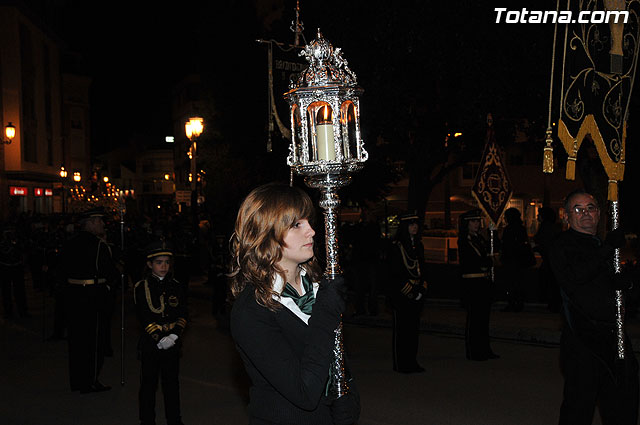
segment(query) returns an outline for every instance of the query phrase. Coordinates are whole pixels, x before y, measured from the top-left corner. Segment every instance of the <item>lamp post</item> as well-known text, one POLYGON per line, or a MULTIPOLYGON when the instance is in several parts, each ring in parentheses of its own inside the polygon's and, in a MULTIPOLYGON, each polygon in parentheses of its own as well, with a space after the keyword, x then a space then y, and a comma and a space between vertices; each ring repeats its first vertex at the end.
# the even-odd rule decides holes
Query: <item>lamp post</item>
POLYGON ((65 165, 61 166, 59 174, 61 179, 61 191, 62 213, 66 213, 66 204, 65 193, 67 189, 67 179, 68 173, 64 166, 65 165))
POLYGON ((190 173, 189 177, 191 190, 191 208, 193 217, 194 225, 198 225, 197 214, 197 202, 198 198, 197 187, 197 139, 202 133, 204 128, 203 123, 203 118, 199 117, 192 117, 185 123, 185 131, 187 138, 191 141, 190 154, 190 173))
POLYGON ((6 140, 3 139, 1 142, 8 145, 12 143, 13 137, 14 139, 16 132, 16 130, 15 125, 14 127, 10 121, 6 127, 5 125, 5 134, 6 140))
MULTIPOLYGON (((286 161, 294 173, 305 176, 305 184, 321 191, 320 205, 323 209, 325 221, 326 277, 332 279, 341 274, 338 255, 337 212, 340 201, 336 190, 350 183, 351 174, 362 169, 368 156, 361 138, 359 97, 363 90, 357 86, 356 75, 349 69, 340 49, 334 49, 318 30, 317 38, 304 48, 300 55, 305 57, 309 65, 291 85, 285 96, 290 106, 292 135, 289 155, 286 161)), ((349 392, 343 359, 342 324, 335 330, 334 359, 331 366, 330 393, 335 399, 349 392)))

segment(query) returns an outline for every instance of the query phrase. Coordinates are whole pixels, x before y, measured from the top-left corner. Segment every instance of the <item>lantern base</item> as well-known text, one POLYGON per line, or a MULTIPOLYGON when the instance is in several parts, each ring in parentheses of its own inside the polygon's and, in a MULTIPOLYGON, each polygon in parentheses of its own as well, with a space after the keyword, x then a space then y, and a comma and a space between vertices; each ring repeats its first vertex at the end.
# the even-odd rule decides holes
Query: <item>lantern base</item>
POLYGON ((298 164, 289 164, 295 171, 298 175, 315 176, 322 178, 325 176, 330 175, 334 177, 343 176, 360 171, 364 166, 363 162, 358 162, 354 160, 342 162, 336 162, 321 160, 304 165, 298 164))
POLYGON ((342 274, 339 264, 339 250, 337 230, 338 222, 337 216, 340 200, 336 190, 349 184, 351 180, 350 175, 325 174, 327 175, 315 175, 305 177, 305 183, 312 188, 319 189, 321 193, 321 197, 319 204, 323 210, 325 221, 325 236, 326 262, 325 277, 332 280, 337 276, 342 274))

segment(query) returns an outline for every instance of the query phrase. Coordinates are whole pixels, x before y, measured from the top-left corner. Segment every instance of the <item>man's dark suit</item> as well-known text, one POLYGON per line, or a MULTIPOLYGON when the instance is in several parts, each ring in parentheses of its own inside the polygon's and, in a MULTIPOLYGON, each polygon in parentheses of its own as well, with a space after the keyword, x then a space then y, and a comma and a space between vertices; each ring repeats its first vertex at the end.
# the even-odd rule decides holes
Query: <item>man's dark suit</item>
POLYGON ((638 407, 638 365, 627 337, 625 361, 616 360, 617 355, 615 293, 612 268, 613 248, 601 242, 599 237, 569 229, 558 237, 552 246, 549 257, 553 271, 561 290, 565 321, 561 342, 561 364, 565 381, 563 404, 561 408, 560 423, 570 425, 591 424, 596 403, 599 404, 603 424, 636 424, 638 407))

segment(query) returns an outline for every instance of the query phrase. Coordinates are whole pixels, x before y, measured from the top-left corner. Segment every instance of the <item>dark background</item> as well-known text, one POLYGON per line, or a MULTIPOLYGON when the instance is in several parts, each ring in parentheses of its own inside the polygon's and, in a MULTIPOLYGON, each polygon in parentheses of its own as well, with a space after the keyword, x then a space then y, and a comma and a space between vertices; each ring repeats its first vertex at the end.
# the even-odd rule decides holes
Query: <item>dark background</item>
MULTIPOLYGON (((525 118, 531 123, 530 138, 542 140, 549 115, 549 90, 554 24, 497 24, 494 7, 535 10, 555 9, 555 2, 513 1, 502 3, 456 0, 444 2, 404 1, 327 1, 319 2, 300 1, 305 44, 316 38, 317 28, 336 47, 340 47, 365 91, 361 102, 363 138, 370 152, 377 141, 386 140, 397 158, 405 151, 409 134, 418 134, 423 144, 440 143, 444 133, 457 128, 465 132, 465 144, 481 152, 487 112, 493 113, 500 143, 512 140, 514 122, 525 118)), ((178 3, 120 2, 106 4, 71 0, 25 2, 47 22, 77 56, 72 63, 77 70, 92 76, 91 103, 94 155, 139 139, 148 145, 162 144, 165 136, 172 134, 171 93, 176 83, 189 73, 198 73, 209 90, 216 118, 205 126, 220 146, 227 144, 246 157, 257 154, 256 162, 267 163, 278 179, 286 175, 286 142, 276 136, 272 155, 265 155, 267 100, 267 48, 256 39, 271 39, 292 44, 295 35, 290 30, 296 2, 292 0, 242 0, 218 2, 183 1, 178 3)), ((637 88, 634 93, 628 131, 625 180, 620 186, 622 210, 633 208, 633 190, 638 180, 635 119, 640 104, 637 88)), ((551 120, 558 120, 559 84, 555 81, 551 120)), ((556 142, 554 154, 563 159, 563 148, 556 142)), ((239 161, 235 169, 252 167, 239 161)), ((628 219, 627 225, 635 224, 635 219, 628 219)), ((542 144, 536 147, 542 153, 542 144)))

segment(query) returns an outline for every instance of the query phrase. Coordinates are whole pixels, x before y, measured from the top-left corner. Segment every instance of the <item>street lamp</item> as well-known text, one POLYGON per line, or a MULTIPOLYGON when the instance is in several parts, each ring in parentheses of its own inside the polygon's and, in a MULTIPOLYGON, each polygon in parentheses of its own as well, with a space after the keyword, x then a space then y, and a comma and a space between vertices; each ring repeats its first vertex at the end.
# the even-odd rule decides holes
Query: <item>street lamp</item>
POLYGON ((73 176, 73 180, 76 182, 80 182, 81 180, 81 176, 80 172, 76 171, 75 171, 73 176))
POLYGON ((203 131, 203 118, 197 117, 191 117, 185 125, 185 130, 187 137, 191 140, 200 136, 203 131))
POLYGON ((11 144, 13 139, 14 138, 16 133, 16 130, 15 125, 14 127, 10 121, 7 126, 5 128, 5 136, 8 140, 2 140, 2 144, 11 144))
MULTIPOLYGON (((299 78, 290 84, 290 90, 284 95, 290 105, 292 137, 287 163, 295 173, 305 176, 305 182, 309 187, 318 188, 321 192, 320 206, 324 209, 325 227, 326 267, 325 274, 330 280, 341 274, 338 257, 337 214, 340 201, 336 191, 350 182, 351 174, 362 169, 368 156, 361 138, 359 98, 363 91, 357 84, 356 75, 349 69, 340 49, 334 49, 318 30, 317 39, 313 41, 300 53, 309 63, 309 67, 301 72, 299 78)), ((342 333, 342 324, 335 330, 334 357, 331 367, 331 377, 330 394, 337 399, 347 393, 349 389, 344 367, 342 333)))
MULTIPOLYGON (((190 176, 196 176, 197 146, 197 141, 198 137, 202 134, 203 130, 203 119, 199 117, 192 117, 185 125, 185 131, 187 138, 192 142, 191 147, 189 152, 190 162, 190 176)), ((191 189, 193 193, 196 193, 196 179, 191 177, 191 189)))
POLYGON ((66 214, 66 203, 65 196, 67 188, 66 179, 68 175, 68 173, 64 166, 62 166, 61 165, 59 174, 61 179, 61 192, 62 212, 66 214))
POLYGON ((203 118, 199 117, 191 117, 185 125, 185 131, 187 138, 191 141, 190 156, 190 170, 189 179, 192 193, 191 198, 191 206, 194 224, 196 226, 198 222, 197 211, 197 202, 198 198, 196 173, 197 167, 196 160, 197 162, 197 139, 202 134, 204 126, 203 125, 203 118))

